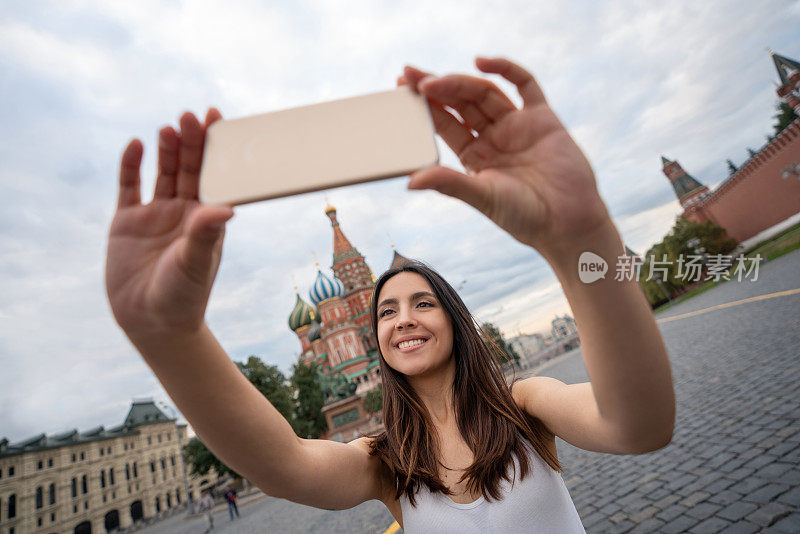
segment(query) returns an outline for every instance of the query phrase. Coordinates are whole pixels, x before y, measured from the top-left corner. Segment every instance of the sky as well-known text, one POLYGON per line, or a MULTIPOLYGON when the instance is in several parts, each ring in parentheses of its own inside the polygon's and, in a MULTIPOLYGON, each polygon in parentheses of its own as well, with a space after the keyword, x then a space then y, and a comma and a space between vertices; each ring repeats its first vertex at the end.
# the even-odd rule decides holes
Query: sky
MULTIPOLYGON (((772 132, 777 75, 766 47, 792 58, 800 58, 800 3, 787 1, 647 1, 503 2, 452 1, 428 2, 261 2, 239 0, 226 2, 4 2, 0 39, 0 290, 0 432, 14 442, 40 433, 121 424, 132 399, 147 397, 169 402, 167 394, 112 319, 103 280, 107 231, 115 209, 118 161, 125 143, 134 136, 144 140, 143 199, 148 202, 154 185, 156 131, 189 110, 201 115, 212 104, 232 118, 390 89, 406 63, 438 73, 475 72, 475 55, 507 56, 534 72, 550 103, 592 163, 602 195, 627 246, 642 254, 668 231, 681 209, 660 166, 660 154, 679 161, 690 174, 712 188, 726 178, 728 157, 738 164, 772 132)), ((571 312, 552 270, 536 251, 518 243, 470 207, 434 192, 406 191, 407 177, 240 206, 227 229, 223 260, 207 311, 207 322, 234 361, 254 354, 288 374, 299 353, 299 342, 286 323, 295 301, 294 283, 305 298, 316 274, 315 259, 330 274, 333 235, 324 211, 327 202, 336 207, 342 228, 377 276, 390 265, 393 244, 401 254, 428 262, 456 287, 478 320, 497 323, 506 336, 547 330, 555 315, 571 312)), ((443 164, 459 167, 454 155, 440 142, 443 164)), ((497 83, 519 103, 508 84, 497 83)))

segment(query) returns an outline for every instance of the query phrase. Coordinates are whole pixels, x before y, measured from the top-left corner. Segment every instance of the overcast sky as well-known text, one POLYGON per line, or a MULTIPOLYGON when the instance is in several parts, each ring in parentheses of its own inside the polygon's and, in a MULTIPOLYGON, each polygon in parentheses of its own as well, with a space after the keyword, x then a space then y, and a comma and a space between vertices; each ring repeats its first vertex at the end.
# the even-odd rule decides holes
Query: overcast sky
MULTIPOLYGON (((156 131, 188 109, 200 114, 213 104, 230 118, 392 88, 406 62, 440 73, 472 71, 474 55, 506 55, 533 71, 553 106, 593 163, 601 192, 628 246, 641 254, 667 232, 680 209, 660 166, 660 153, 677 160, 700 181, 712 187, 726 177, 725 160, 744 161, 747 147, 759 148, 772 128, 777 75, 765 47, 791 57, 800 58, 800 3, 785 1, 672 1, 492 2, 327 2, 69 2, 5 2, 0 27, 0 187, 0 435, 15 441, 40 433, 121 423, 133 397, 169 398, 112 319, 105 296, 103 276, 107 229, 115 206, 118 159, 126 142, 135 135, 145 142, 143 197, 152 196, 156 131)), ((344 233, 365 257, 376 276, 389 266, 392 242, 403 255, 427 261, 455 285, 478 318, 494 322, 508 335, 546 330, 554 316, 570 310, 551 270, 535 251, 517 243, 469 207, 433 192, 407 192, 405 177, 239 207, 228 228, 223 261, 208 310, 208 322, 234 361, 255 353, 288 374, 299 352, 299 342, 286 323, 295 300, 292 275, 305 299, 315 276, 314 256, 326 270, 331 265, 332 233, 324 211, 326 200, 336 207, 344 233)), ((456 165, 454 157, 442 146, 444 163, 456 165)))

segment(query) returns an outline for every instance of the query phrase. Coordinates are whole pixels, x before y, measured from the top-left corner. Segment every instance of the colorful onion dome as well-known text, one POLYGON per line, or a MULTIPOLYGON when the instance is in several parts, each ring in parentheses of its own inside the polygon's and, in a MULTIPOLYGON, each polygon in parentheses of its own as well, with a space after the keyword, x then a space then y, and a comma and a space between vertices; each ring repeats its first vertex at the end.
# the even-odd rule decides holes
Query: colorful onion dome
POLYGON ((318 269, 318 274, 316 280, 309 293, 311 301, 316 305, 331 298, 340 297, 344 294, 344 286, 336 277, 329 278, 318 269))
POLYGON ((321 338, 321 324, 315 320, 313 320, 307 333, 307 337, 309 341, 313 343, 313 342, 321 338))
POLYGON ((314 309, 311 305, 306 302, 297 294, 296 304, 290 315, 288 322, 290 329, 294 331, 304 326, 309 325, 316 316, 314 309))

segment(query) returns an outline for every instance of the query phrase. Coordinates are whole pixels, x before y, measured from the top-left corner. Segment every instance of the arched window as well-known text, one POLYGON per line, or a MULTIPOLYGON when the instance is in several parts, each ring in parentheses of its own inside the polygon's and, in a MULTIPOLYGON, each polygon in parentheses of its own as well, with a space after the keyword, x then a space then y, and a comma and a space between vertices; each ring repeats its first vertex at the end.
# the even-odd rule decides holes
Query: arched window
POLYGON ((101 488, 105 488, 106 487, 106 483, 105 470, 101 470, 100 475, 100 482, 101 488))
POLYGON ((161 511, 160 499, 157 495, 155 498, 155 505, 156 511, 157 513, 161 511))
POLYGON ((114 468, 112 467, 110 468, 109 469, 109 484, 113 486, 115 484, 114 475, 114 468))
POLYGON ((77 497, 77 480, 74 476, 71 480, 71 497, 73 498, 77 497))
POLYGON ((126 480, 130 480, 130 465, 128 464, 126 464, 126 480))
POLYGON ((138 474, 137 465, 135 461, 133 464, 133 476, 134 478, 138 478, 138 474))
POLYGON ((87 475, 83 475, 81 481, 82 489, 82 493, 84 494, 88 493, 88 482, 87 475))
POLYGON ((56 498, 55 485, 56 484, 52 483, 49 485, 48 492, 48 501, 50 505, 52 505, 56 503, 56 498))
POLYGON ((43 507, 43 488, 40 486, 36 488, 35 502, 35 506, 37 510, 43 507))
POLYGON ((7 519, 12 519, 16 517, 16 494, 11 494, 8 499, 7 510, 7 519))

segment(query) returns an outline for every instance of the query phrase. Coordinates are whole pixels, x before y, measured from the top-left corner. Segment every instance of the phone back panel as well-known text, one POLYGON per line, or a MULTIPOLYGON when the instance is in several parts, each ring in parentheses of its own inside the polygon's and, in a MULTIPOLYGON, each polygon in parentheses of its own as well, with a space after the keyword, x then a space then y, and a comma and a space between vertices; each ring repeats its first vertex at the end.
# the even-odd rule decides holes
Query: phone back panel
POLYGON ((424 98, 404 86, 394 90, 237 119, 218 121, 208 128, 200 180, 200 199, 205 203, 234 205, 403 175, 437 163, 438 155, 430 112, 424 98))

